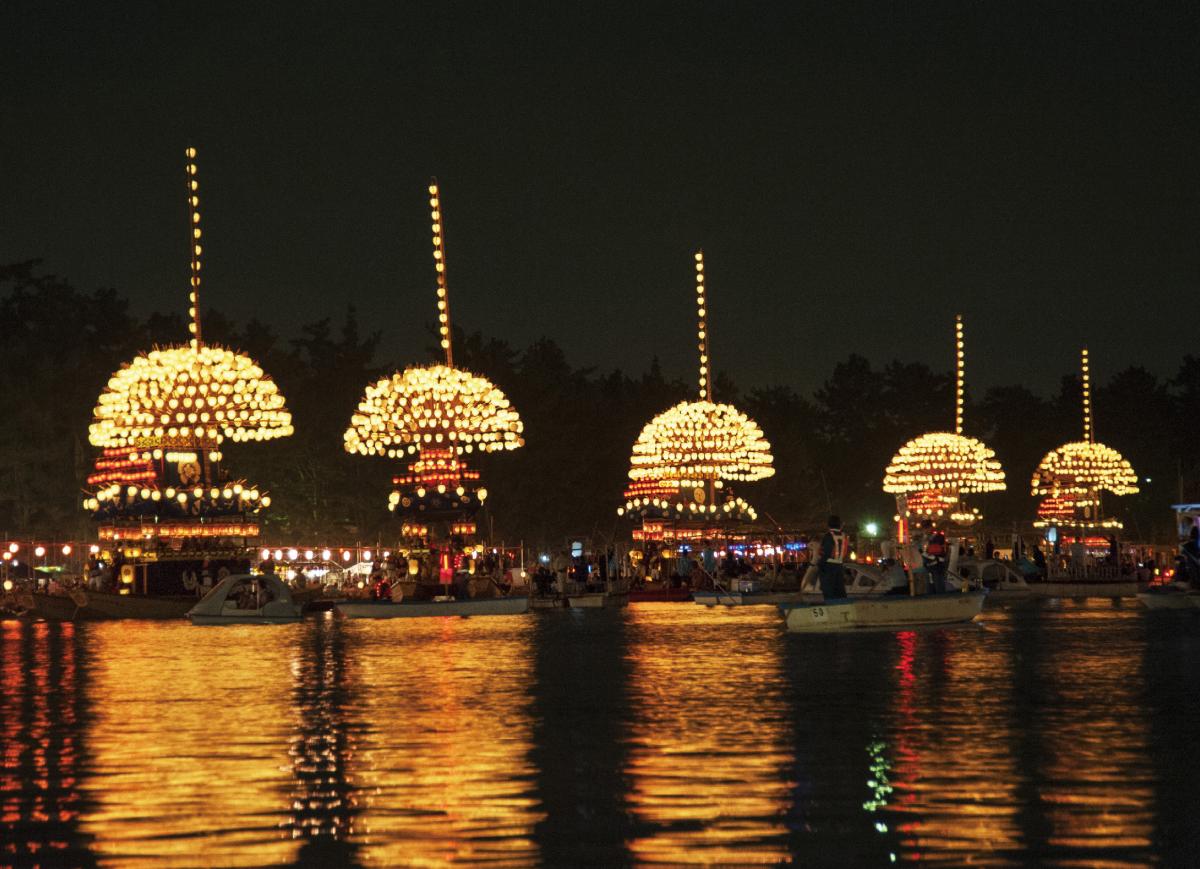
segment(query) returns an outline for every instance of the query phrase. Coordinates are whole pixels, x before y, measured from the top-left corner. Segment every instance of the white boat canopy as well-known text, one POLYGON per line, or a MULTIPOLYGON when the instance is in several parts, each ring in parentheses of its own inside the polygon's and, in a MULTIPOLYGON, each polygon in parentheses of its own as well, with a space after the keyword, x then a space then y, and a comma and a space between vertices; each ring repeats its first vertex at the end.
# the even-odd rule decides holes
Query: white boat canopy
POLYGON ((260 610, 266 615, 273 615, 276 611, 281 615, 291 615, 297 611, 288 586, 274 574, 257 575, 231 575, 223 579, 190 611, 188 615, 209 616, 221 616, 227 614, 226 604, 238 609, 260 610))

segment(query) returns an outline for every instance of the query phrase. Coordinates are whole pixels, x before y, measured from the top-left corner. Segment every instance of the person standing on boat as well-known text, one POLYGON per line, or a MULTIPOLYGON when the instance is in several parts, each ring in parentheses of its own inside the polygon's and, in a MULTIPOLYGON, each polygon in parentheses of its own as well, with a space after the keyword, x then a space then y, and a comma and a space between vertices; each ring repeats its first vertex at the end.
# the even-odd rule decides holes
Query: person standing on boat
POLYGON ((823 596, 826 601, 846 598, 843 565, 848 553, 848 539, 843 532, 840 518, 832 514, 828 520, 828 529, 821 542, 817 562, 819 580, 823 596))
POLYGON ((931 520, 927 519, 922 522, 922 527, 925 537, 922 560, 930 576, 933 594, 941 594, 946 591, 947 557, 947 545, 944 533, 934 527, 931 520))
POLYGON ((705 541, 703 547, 701 555, 703 568, 710 577, 715 577, 717 569, 717 558, 710 541, 705 541))

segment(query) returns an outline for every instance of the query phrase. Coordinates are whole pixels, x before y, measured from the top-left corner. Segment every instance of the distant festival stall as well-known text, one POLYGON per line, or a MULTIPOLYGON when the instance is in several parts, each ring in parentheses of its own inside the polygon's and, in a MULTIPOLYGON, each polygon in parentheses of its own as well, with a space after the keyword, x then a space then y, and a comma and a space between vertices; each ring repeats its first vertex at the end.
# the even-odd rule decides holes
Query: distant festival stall
POLYGON ((203 343, 200 318, 201 234, 195 148, 188 148, 186 163, 191 255, 189 305, 190 343, 159 348, 140 354, 113 374, 99 397, 89 432, 90 443, 103 451, 87 481, 90 490, 82 503, 99 524, 100 553, 114 572, 121 593, 189 594, 207 578, 215 584, 222 573, 249 568, 248 540, 259 535, 258 513, 270 504, 269 496, 221 467, 223 441, 263 441, 293 434, 292 419, 274 382, 253 359, 236 351, 203 343))
POLYGON ((712 396, 712 369, 710 361, 703 251, 695 253, 696 297, 698 321, 699 401, 684 401, 657 415, 644 427, 632 449, 625 503, 617 512, 641 524, 633 530, 634 541, 666 542, 722 539, 735 524, 755 521, 758 515, 752 506, 735 493, 729 483, 761 480, 774 475, 770 446, 757 423, 731 405, 714 403, 712 396))
POLYGON ((367 386, 343 438, 348 453, 409 460, 406 473, 395 475, 387 508, 402 519, 401 532, 415 582, 421 558, 426 561, 422 584, 448 584, 454 573, 464 570, 474 575, 476 559, 485 553, 481 544, 475 544, 476 514, 488 496, 477 471, 467 461, 472 454, 516 449, 524 445, 522 420, 503 392, 488 380, 454 366, 442 214, 438 184, 434 178, 429 186, 440 342, 445 354, 445 364, 413 366, 367 386))
POLYGON ((964 500, 965 495, 1001 491, 1005 490, 1005 474, 993 451, 982 442, 964 435, 965 359, 963 322, 960 314, 955 320, 956 360, 955 427, 953 432, 940 431, 924 434, 906 443, 892 459, 885 473, 883 491, 897 497, 898 538, 902 542, 909 540, 909 522, 931 519, 938 525, 948 520, 963 526, 972 524, 981 518, 980 512, 964 500))
POLYGON ((1121 521, 1104 515, 1102 497, 1104 491, 1117 496, 1138 493, 1137 476, 1129 462, 1116 450, 1095 440, 1088 350, 1084 348, 1081 353, 1083 440, 1065 444, 1046 454, 1032 478, 1032 496, 1041 498, 1034 526, 1044 530, 1049 542, 1061 546, 1081 539, 1089 549, 1107 551, 1109 545, 1105 535, 1123 528, 1121 521), (1070 532, 1066 538, 1059 535, 1064 531, 1070 532))

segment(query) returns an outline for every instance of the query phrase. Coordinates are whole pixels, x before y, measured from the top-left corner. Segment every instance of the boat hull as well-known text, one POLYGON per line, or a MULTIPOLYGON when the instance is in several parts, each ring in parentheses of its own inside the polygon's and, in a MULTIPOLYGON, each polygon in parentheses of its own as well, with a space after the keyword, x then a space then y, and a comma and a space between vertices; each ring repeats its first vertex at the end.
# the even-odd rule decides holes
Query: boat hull
POLYGON ((571 608, 617 608, 627 606, 629 601, 629 594, 610 594, 606 592, 589 593, 567 596, 567 605, 571 608))
POLYGON ((529 609, 529 597, 509 597, 461 600, 405 602, 339 601, 334 609, 345 618, 383 618, 516 615, 526 613, 529 609))
POLYGON ((1092 582, 1070 581, 1061 582, 1050 581, 1046 582, 1032 582, 1028 584, 1034 596, 1047 597, 1087 598, 1085 597, 1104 598, 1135 597, 1138 591, 1136 581, 1122 582, 1092 582))
POLYGON ((708 607, 727 606, 775 605, 806 602, 812 600, 821 602, 821 595, 810 595, 802 591, 784 592, 752 592, 746 593, 734 591, 698 591, 693 593, 693 602, 708 607))
POLYGON ((981 591, 963 593, 952 593, 911 597, 895 595, 834 601, 829 603, 780 605, 789 632, 808 633, 851 632, 857 630, 889 630, 946 625, 969 622, 979 615, 986 593, 981 591))
POLYGON ((48 620, 107 620, 120 619, 165 620, 182 619, 197 601, 195 596, 168 596, 160 597, 133 595, 122 595, 91 591, 86 591, 76 599, 66 596, 36 593, 32 595, 35 605, 32 615, 48 620))
POLYGON ((1182 591, 1154 591, 1137 593, 1138 600, 1149 609, 1193 609, 1200 608, 1200 592, 1182 591))
POLYGON ((667 588, 647 589, 633 589, 629 593, 629 601, 633 603, 656 602, 686 602, 692 600, 692 591, 687 588, 667 588))
POLYGON ((255 624, 278 624, 295 623, 302 619, 301 615, 279 616, 260 615, 251 613, 244 615, 209 615, 189 614, 188 617, 193 625, 232 625, 255 624))

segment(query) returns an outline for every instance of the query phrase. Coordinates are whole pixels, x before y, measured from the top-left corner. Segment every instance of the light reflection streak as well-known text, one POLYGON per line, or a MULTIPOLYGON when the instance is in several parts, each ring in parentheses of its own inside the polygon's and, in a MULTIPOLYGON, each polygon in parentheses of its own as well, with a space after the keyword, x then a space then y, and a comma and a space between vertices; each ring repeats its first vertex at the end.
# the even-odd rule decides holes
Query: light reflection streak
POLYGON ((790 730, 780 658, 781 636, 778 613, 768 607, 707 611, 695 606, 676 607, 651 605, 630 606, 630 671, 633 720, 627 773, 631 783, 630 804, 638 826, 628 847, 637 862, 696 863, 776 863, 788 857, 786 815, 792 789, 787 772, 792 760, 787 737, 790 730))

